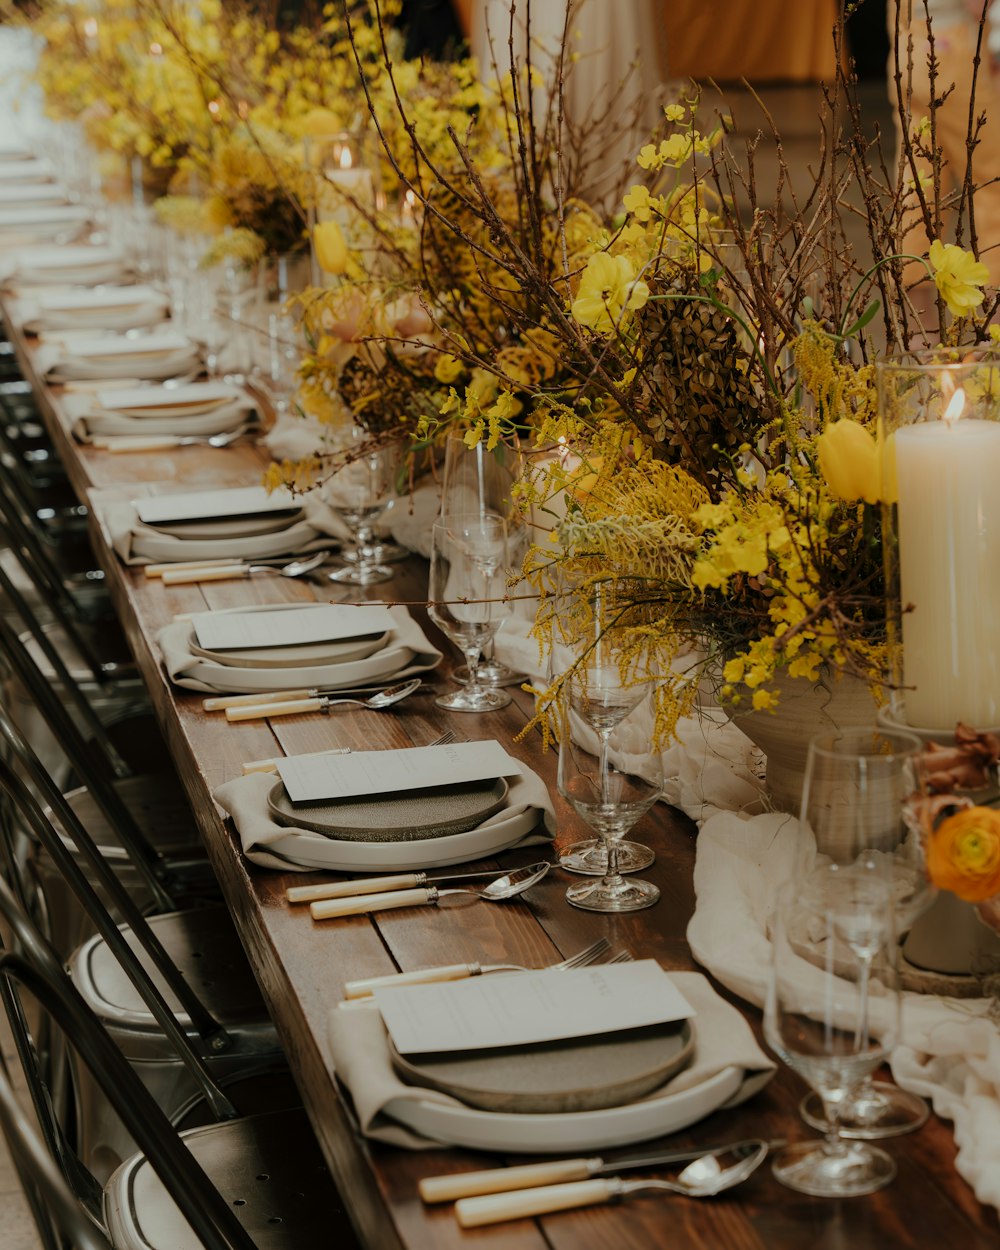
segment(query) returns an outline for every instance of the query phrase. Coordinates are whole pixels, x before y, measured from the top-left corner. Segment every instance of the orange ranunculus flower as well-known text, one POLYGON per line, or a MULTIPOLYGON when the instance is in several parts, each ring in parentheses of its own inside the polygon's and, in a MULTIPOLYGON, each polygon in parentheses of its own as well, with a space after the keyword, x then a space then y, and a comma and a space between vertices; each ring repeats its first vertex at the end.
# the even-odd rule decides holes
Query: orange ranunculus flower
POLYGON ((1000 812, 991 808, 973 806, 961 810, 946 818, 929 836, 926 853, 928 875, 935 886, 948 890, 965 901, 977 903, 985 901, 1000 893, 1000 812))

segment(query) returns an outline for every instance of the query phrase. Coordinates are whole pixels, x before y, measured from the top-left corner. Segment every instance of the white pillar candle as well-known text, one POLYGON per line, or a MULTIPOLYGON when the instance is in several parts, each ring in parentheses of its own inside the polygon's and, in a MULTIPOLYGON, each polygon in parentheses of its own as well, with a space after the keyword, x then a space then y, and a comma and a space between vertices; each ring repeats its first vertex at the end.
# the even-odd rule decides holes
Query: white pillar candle
POLYGON ((959 720, 982 730, 1000 723, 1000 422, 977 419, 927 421, 897 429, 895 439, 898 492, 898 523, 906 719, 913 726, 952 731, 959 720))

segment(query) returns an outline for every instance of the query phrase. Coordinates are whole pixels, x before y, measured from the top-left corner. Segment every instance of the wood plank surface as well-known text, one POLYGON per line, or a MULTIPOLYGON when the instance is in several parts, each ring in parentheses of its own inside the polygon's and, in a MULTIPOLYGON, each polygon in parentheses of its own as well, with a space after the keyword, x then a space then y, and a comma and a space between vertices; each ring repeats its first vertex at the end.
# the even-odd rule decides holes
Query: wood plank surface
MULTIPOLYGON (((433 693, 446 687, 455 652, 427 625, 448 658, 420 692, 390 714, 348 708, 333 713, 235 725, 201 709, 202 696, 171 688, 161 668, 155 633, 177 614, 217 607, 340 597, 340 587, 267 575, 240 582, 168 587, 120 564, 95 521, 91 527, 98 558, 222 888, 281 1036, 314 1126, 364 1245, 374 1250, 444 1250, 476 1244, 496 1250, 640 1250, 669 1245, 672 1250, 879 1250, 945 1244, 975 1250, 1000 1244, 997 1213, 979 1204, 953 1168, 955 1148, 949 1126, 933 1117, 921 1132, 886 1143, 900 1167, 897 1181, 876 1196, 836 1202, 802 1197, 778 1185, 764 1166, 741 1188, 707 1202, 649 1195, 619 1205, 462 1232, 448 1208, 424 1208, 417 1195, 417 1180, 426 1175, 492 1165, 482 1154, 450 1149, 409 1152, 366 1141, 358 1134, 351 1108, 331 1076, 326 1019, 348 979, 465 960, 540 964, 571 953, 601 935, 641 957, 656 957, 669 970, 695 967, 683 933, 693 909, 694 825, 662 804, 634 831, 656 851, 656 863, 645 875, 659 886, 663 898, 653 909, 629 915, 601 916, 574 910, 562 898, 569 876, 555 870, 525 899, 504 904, 400 911, 323 925, 284 901, 285 886, 304 878, 249 866, 212 796, 214 787, 240 774, 243 761, 344 745, 374 748, 428 743, 447 728, 462 737, 497 737, 547 779, 558 813, 557 847, 589 834, 555 792, 555 759, 541 752, 538 737, 512 741, 528 717, 529 697, 518 693, 510 709, 482 717, 448 713, 434 707, 433 693)), ((259 481, 264 454, 251 444, 225 450, 194 447, 121 457, 75 445, 56 389, 33 380, 46 421, 81 497, 96 504, 112 495, 259 481)), ((771 1085, 741 1108, 717 1113, 670 1139, 671 1148, 756 1135, 802 1139, 812 1135, 796 1114, 804 1086, 781 1065, 771 1085)), ((391 581, 352 598, 423 601, 427 565, 413 557, 391 581)), ((8 326, 27 376, 31 378, 32 346, 8 326)), ((540 857, 538 847, 503 856, 505 866, 540 857)), ((739 1003, 759 1034, 759 1012, 739 1003)))

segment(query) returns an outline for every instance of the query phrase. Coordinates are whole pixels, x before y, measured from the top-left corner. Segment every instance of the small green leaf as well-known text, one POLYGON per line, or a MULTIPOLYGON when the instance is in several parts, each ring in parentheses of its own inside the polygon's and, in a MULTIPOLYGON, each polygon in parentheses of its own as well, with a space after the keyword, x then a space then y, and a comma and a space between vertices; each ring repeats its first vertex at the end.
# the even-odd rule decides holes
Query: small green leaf
POLYGON ((843 340, 849 339, 857 334, 871 322, 877 313, 881 305, 879 299, 874 299, 865 309, 859 318, 848 328, 843 333, 840 337, 843 340))

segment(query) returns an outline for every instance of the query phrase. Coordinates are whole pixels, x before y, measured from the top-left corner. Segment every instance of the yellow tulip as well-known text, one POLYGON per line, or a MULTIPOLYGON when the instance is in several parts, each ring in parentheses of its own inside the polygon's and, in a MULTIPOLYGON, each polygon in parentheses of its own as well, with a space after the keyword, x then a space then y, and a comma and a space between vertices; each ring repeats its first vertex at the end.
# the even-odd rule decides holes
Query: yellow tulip
POLYGON ((867 503, 878 502, 881 492, 881 465, 876 441, 865 428, 853 420, 841 419, 828 426, 819 437, 817 444, 820 469, 833 495, 848 501, 863 499, 867 503))
POLYGON ((936 239, 929 248, 929 260, 934 273, 934 281, 947 306, 954 316, 962 317, 982 303, 985 297, 981 287, 990 281, 990 274, 986 265, 976 259, 974 255, 953 244, 945 244, 936 239))
POLYGON ((1000 894, 1000 812, 990 808, 970 807, 959 811, 943 820, 929 837, 926 852, 927 872, 933 884, 969 902, 983 902, 1000 894))
POLYGON ((339 224, 333 221, 317 223, 313 230, 313 241, 317 263, 324 272, 331 275, 343 275, 347 267, 348 253, 347 244, 339 224))

